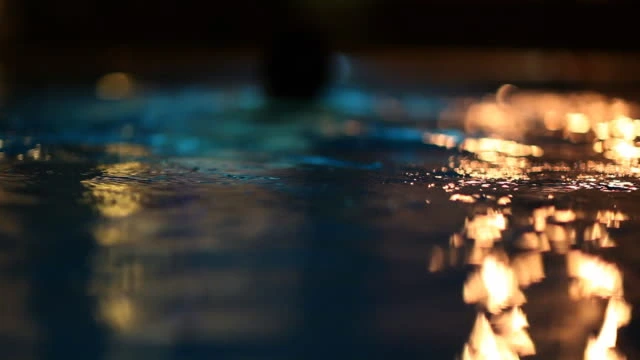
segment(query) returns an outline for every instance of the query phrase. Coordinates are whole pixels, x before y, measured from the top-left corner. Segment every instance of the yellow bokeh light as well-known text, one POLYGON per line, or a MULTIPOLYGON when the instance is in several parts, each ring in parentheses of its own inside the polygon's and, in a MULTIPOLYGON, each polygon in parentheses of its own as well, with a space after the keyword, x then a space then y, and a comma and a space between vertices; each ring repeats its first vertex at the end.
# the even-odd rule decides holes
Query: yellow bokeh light
POLYGON ((134 306, 128 298, 122 296, 103 299, 100 304, 100 312, 102 317, 110 326, 119 331, 125 331, 133 326, 135 315, 135 311, 134 306))
POLYGON ((591 125, 589 119, 585 114, 579 113, 568 113, 567 116, 567 131, 578 134, 584 134, 590 131, 591 125))
POLYGON ((100 213, 103 216, 111 218, 127 217, 141 209, 141 193, 135 188, 135 183, 118 181, 109 177, 131 176, 144 169, 141 163, 135 162, 131 162, 100 166, 100 168, 107 177, 98 177, 81 182, 88 191, 86 196, 91 198, 91 202, 100 213))
POLYGON ((98 81, 96 87, 96 96, 102 100, 121 100, 132 96, 134 92, 134 82, 132 77, 128 74, 119 72, 104 75, 98 81))

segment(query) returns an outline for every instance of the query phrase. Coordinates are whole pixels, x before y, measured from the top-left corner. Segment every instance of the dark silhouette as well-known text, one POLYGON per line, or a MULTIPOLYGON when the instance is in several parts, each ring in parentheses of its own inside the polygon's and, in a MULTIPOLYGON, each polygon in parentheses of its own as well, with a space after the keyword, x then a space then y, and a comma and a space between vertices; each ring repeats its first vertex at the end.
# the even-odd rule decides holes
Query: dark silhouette
POLYGON ((262 84, 267 95, 275 99, 296 100, 312 100, 321 94, 330 79, 331 71, 331 54, 328 42, 321 34, 310 26, 296 23, 289 23, 280 26, 275 30, 264 51, 261 75, 262 84))

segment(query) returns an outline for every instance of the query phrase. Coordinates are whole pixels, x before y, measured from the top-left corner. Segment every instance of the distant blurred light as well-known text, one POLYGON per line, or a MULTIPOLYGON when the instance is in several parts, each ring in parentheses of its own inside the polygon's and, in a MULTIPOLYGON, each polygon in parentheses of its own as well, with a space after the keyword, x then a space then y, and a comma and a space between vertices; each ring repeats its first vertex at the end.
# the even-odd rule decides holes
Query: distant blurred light
POLYGON ((632 140, 636 138, 634 120, 626 116, 620 115, 614 119, 610 122, 611 128, 611 133, 613 137, 620 138, 627 140, 632 140))
POLYGON ((589 119, 585 114, 579 113, 567 113, 567 130, 570 132, 580 134, 584 134, 590 131, 591 125, 589 119))
POLYGON ((126 330, 132 326, 135 316, 135 309, 131 300, 123 296, 115 297, 104 299, 101 302, 100 310, 102 318, 115 330, 122 331, 126 330))
POLYGON ((105 75, 98 80, 96 88, 96 94, 99 99, 104 100, 121 100, 130 97, 134 92, 134 83, 133 79, 129 74, 118 72, 105 75))
POLYGON ((424 133, 423 138, 423 143, 430 144, 451 149, 457 145, 457 141, 456 137, 450 135, 439 133, 424 133))
POLYGON ((354 120, 348 120, 345 124, 345 133, 350 136, 356 136, 361 134, 363 130, 363 125, 361 122, 354 120))

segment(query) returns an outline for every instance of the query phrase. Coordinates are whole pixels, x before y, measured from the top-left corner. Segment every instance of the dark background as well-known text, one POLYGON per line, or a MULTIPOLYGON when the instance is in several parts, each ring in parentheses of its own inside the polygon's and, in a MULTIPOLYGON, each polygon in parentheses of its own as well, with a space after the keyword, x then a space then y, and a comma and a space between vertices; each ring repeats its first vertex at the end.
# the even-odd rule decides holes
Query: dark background
POLYGON ((378 65, 370 74, 409 78, 421 83, 438 81, 503 83, 507 81, 544 84, 570 82, 590 89, 608 83, 640 84, 640 68, 636 63, 640 42, 637 38, 637 12, 633 1, 607 0, 508 1, 504 0, 393 0, 277 0, 271 1, 249 0, 219 1, 182 0, 59 0, 0 0, 0 64, 4 70, 0 70, 6 89, 16 89, 28 83, 37 87, 78 78, 94 80, 102 74, 114 71, 125 71, 141 76, 145 72, 164 79, 173 76, 183 80, 189 71, 196 78, 217 71, 224 74, 240 74, 256 59, 264 45, 280 30, 298 23, 317 30, 324 36, 333 50, 360 55, 378 65), (233 71, 219 67, 222 62, 241 68, 233 71))
POLYGON ((21 47, 48 46, 63 52, 63 47, 80 47, 93 48, 106 46, 173 47, 201 46, 215 48, 253 47, 260 44, 273 28, 284 20, 295 17, 322 29, 336 46, 344 49, 365 47, 414 46, 449 46, 554 47, 608 49, 637 49, 640 44, 635 38, 637 17, 633 1, 597 0, 552 1, 460 0, 434 0, 430 1, 408 0, 389 1, 375 0, 355 0, 349 1, 327 0, 268 1, 250 0, 221 1, 175 0, 63 0, 59 1, 31 0, 1 0, 6 2, 5 18, 10 19, 10 33, 14 44, 21 47))

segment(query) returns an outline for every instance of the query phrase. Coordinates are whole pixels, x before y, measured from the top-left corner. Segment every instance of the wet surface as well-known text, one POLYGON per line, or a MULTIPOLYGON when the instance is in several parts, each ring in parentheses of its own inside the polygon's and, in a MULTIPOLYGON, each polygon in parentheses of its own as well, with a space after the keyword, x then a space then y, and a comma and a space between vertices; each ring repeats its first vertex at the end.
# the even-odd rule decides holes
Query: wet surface
MULTIPOLYGON (((444 100, 417 96, 377 96, 351 88, 328 97, 326 105, 281 114, 283 123, 260 123, 262 101, 251 87, 231 91, 205 90, 163 92, 109 104, 74 98, 17 107, 12 116, 51 117, 49 125, 68 112, 66 127, 26 129, 4 135, 0 168, 0 285, 6 310, 0 310, 0 343, 6 359, 68 359, 79 353, 85 359, 289 359, 350 358, 449 359, 484 351, 490 359, 506 358, 516 347, 521 357, 536 359, 584 359, 589 337, 613 324, 591 350, 615 348, 630 359, 638 358, 638 257, 636 230, 640 225, 638 162, 633 104, 598 98, 541 97, 532 93, 506 101, 503 92, 495 103, 479 97, 470 108, 457 104, 455 117, 444 100), (500 325, 502 316, 519 325, 517 343, 500 325), (564 111, 560 120, 549 120, 539 109, 564 111), (576 101, 599 105, 576 108, 576 101), (535 113, 524 120, 522 112, 535 113)), ((106 90, 111 99, 129 91, 122 84, 106 90)))

